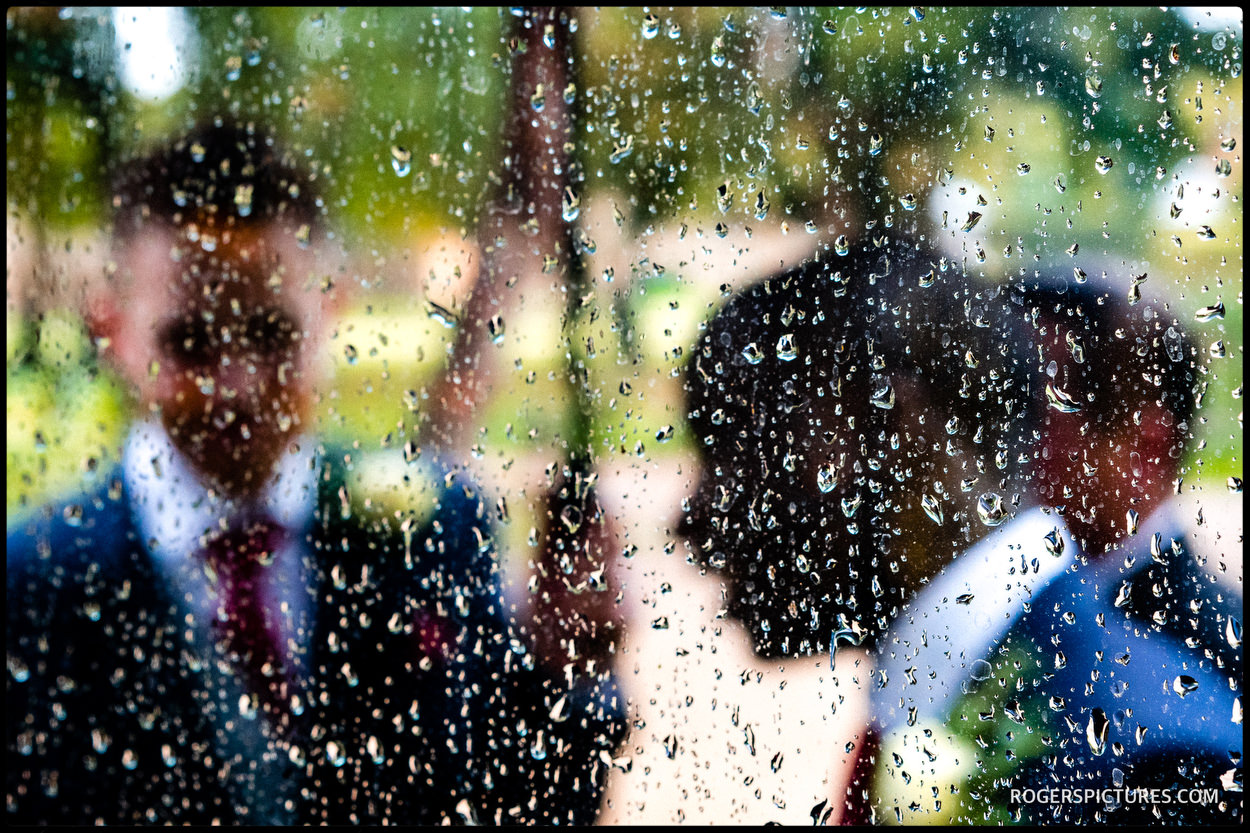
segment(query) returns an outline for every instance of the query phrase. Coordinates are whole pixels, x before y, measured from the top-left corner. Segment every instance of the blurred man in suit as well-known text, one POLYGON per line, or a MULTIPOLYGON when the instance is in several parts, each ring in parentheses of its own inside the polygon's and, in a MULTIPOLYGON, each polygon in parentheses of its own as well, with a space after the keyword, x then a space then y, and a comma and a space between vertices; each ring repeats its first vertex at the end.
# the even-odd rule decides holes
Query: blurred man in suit
POLYGON ((430 462, 408 508, 388 514, 352 498, 362 476, 357 452, 327 448, 308 433, 332 288, 315 176, 260 130, 217 121, 122 169, 115 182, 115 257, 110 292, 92 297, 89 317, 109 360, 134 387, 146 412, 125 441, 120 467, 98 477, 97 488, 10 525, 7 558, 6 799, 9 819, 29 823, 191 823, 586 822, 594 819, 604 770, 600 752, 611 749, 622 727, 606 674, 576 676, 545 664, 514 634, 500 592, 489 524, 471 481, 430 462))
POLYGON ((1198 356, 1180 323, 1161 304, 1132 303, 1106 279, 1068 286, 1036 279, 1011 285, 988 316, 1013 335, 1029 399, 1033 468, 1023 507, 929 582, 892 626, 879 650, 873 730, 882 745, 861 788, 872 796, 869 816, 903 822, 1233 821, 1240 818, 1240 580, 1192 551, 1172 494, 1194 407, 1198 356), (1181 804, 1175 790, 1214 790, 1217 797, 1181 804), (1147 796, 1164 789, 1167 800, 1147 796))
MULTIPOLYGON (((728 611, 750 626, 757 651, 767 656, 848 652, 872 673, 872 718, 856 750, 858 764, 840 816, 843 821, 991 821, 1149 817, 1157 808, 1120 797, 1118 805, 1045 805, 1015 791, 1044 788, 1239 786, 1236 681, 1240 675, 1239 583, 1194 559, 1168 501, 1193 408, 1194 354, 1180 326, 1152 305, 1131 306, 1106 287, 980 286, 913 245, 867 246, 769 278, 733 298, 708 325, 693 355, 688 381, 690 418, 704 465, 683 528, 697 560, 723 577, 728 611)), ((1227 792, 1223 804, 1184 808, 1184 817, 1229 819, 1227 792)))

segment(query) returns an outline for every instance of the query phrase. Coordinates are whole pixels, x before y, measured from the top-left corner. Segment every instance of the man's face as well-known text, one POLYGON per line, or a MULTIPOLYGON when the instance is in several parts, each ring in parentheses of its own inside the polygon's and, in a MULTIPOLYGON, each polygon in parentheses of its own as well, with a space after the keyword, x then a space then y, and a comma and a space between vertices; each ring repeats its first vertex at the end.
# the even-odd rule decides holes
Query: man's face
POLYGON ((144 231, 125 247, 118 264, 132 281, 115 339, 121 369, 138 386, 144 403, 159 414, 172 439, 210 485, 232 495, 248 495, 263 487, 288 444, 303 431, 313 397, 313 347, 321 332, 320 294, 312 278, 313 256, 298 245, 292 233, 273 225, 220 231, 199 229, 198 233, 154 227, 144 231))

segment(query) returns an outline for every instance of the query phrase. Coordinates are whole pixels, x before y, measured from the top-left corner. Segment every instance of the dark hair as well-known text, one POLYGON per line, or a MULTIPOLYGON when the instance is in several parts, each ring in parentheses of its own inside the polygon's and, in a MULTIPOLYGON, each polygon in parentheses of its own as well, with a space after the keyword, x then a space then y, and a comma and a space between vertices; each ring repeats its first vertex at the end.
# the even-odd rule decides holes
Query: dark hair
POLYGON ((293 228, 301 224, 317 227, 321 216, 321 203, 313 188, 313 177, 299 169, 293 157, 280 151, 274 137, 250 124, 242 125, 219 119, 200 125, 177 140, 140 159, 118 164, 113 176, 114 235, 122 241, 130 238, 151 222, 174 226, 193 221, 208 223, 222 229, 240 224, 260 224, 279 219, 290 220, 293 228))
POLYGON ((722 572, 730 586, 728 609, 751 628, 757 652, 768 655, 804 653, 828 647, 830 635, 850 625, 871 639, 880 633, 910 591, 958 553, 969 539, 968 514, 948 505, 938 525, 918 513, 927 478, 962 464, 989 489, 1003 473, 983 460, 1018 437, 1023 412, 1017 362, 988 322, 985 301, 950 264, 909 242, 860 247, 843 256, 809 263, 756 284, 728 302, 706 327, 687 370, 689 420, 705 471, 681 526, 699 563, 722 572))
POLYGON ((1116 425, 1128 423, 1144 401, 1157 400, 1168 410, 1179 429, 1192 417, 1195 407, 1197 351, 1180 321, 1169 314, 1164 304, 1128 299, 1132 290, 1109 287, 1110 279, 1091 280, 1087 283, 1067 285, 1056 281, 1035 281, 1013 285, 1008 298, 1016 310, 1023 347, 1033 365, 1030 370, 1034 392, 1030 398, 1034 420, 1041 426, 1051 406, 1043 389, 1054 370, 1054 386, 1089 414, 1091 420, 1116 425), (1060 351, 1068 360, 1053 368, 1046 367, 1060 351), (1042 349, 1047 340, 1053 349, 1042 349))

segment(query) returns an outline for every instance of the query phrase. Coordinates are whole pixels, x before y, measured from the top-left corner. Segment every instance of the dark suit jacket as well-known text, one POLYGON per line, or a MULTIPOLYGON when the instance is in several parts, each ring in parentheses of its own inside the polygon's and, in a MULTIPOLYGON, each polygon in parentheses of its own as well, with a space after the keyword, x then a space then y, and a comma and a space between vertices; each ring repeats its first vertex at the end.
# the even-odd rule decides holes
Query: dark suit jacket
MULTIPOLYGON (((405 524, 403 517, 363 516, 341 492, 344 456, 321 455, 338 465, 323 464, 315 523, 308 549, 313 553, 313 611, 301 727, 303 761, 283 763, 286 778, 298 780, 293 820, 303 823, 436 823, 442 821, 588 823, 594 819, 607 768, 605 760, 623 731, 623 704, 608 677, 573 681, 543 671, 507 622, 484 507, 463 475, 448 478, 429 521, 405 524)), ((6 820, 25 823, 245 822, 225 790, 226 779, 246 777, 216 760, 210 713, 215 669, 193 661, 186 624, 138 536, 136 518, 118 470, 95 492, 44 510, 7 534, 6 820)))

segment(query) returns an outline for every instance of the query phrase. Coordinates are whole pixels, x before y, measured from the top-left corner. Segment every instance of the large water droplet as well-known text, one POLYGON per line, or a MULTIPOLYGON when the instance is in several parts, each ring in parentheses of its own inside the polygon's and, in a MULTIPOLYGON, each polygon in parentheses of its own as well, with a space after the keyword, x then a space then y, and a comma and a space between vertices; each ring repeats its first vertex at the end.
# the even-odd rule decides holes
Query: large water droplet
POLYGON ((1179 696, 1183 698, 1198 688, 1198 682, 1193 677, 1183 674, 1175 677, 1172 684, 1173 691, 1179 696))
POLYGON ((797 356, 797 348, 794 342, 794 338, 792 334, 783 334, 777 342, 776 350, 777 356, 781 361, 793 361, 797 356))
POLYGON ((944 522, 943 512, 940 503, 935 497, 926 494, 922 496, 922 506, 925 512, 931 520, 940 525, 944 522))
POLYGON ((849 622, 844 614, 839 614, 839 627, 832 636, 830 642, 830 671, 836 670, 836 656, 840 648, 845 645, 857 646, 861 644, 865 635, 864 631, 857 621, 849 622))
POLYGON ((400 177, 405 177, 411 172, 411 163, 412 155, 411 151, 398 145, 392 145, 391 150, 392 159, 391 161, 393 169, 396 175, 400 177))
POLYGON ((1048 382, 1045 391, 1047 400, 1050 406, 1063 413, 1074 413, 1081 411, 1081 406, 1077 403, 1075 399, 1066 393, 1054 387, 1053 383, 1048 382))
POLYGON ((560 521, 569 533, 576 533, 582 524, 583 517, 581 511, 578 507, 569 505, 562 508, 560 515, 560 521))
POLYGON ((1002 499, 997 493, 987 492, 979 496, 977 504, 977 512, 980 519, 986 526, 995 527, 1001 524, 1007 517, 1007 512, 1002 499))
POLYGON ((726 62, 725 50, 723 36, 716 36, 713 40, 711 47, 711 61, 713 65, 719 68, 724 66, 726 62))
POLYGON ((1225 318, 1225 308, 1223 302, 1217 302, 1216 304, 1203 307, 1195 313, 1195 320, 1206 323, 1212 320, 1225 318))
POLYGON ((654 38, 658 35, 660 28, 660 19, 653 14, 649 13, 644 16, 642 27, 642 37, 649 40, 654 38))
POLYGON ((505 336, 505 321, 501 315, 497 314, 491 317, 488 322, 488 331, 492 342, 497 345, 503 343, 505 336))
POLYGON ((428 316, 437 321, 447 328, 455 328, 459 322, 458 316, 451 310, 432 301, 427 301, 427 308, 428 316))
POLYGON ((1058 556, 1063 553, 1065 546, 1065 540, 1060 530, 1056 527, 1044 536, 1044 543, 1048 552, 1053 555, 1058 556))
POLYGON ((823 493, 827 493, 833 490, 837 485, 836 470, 834 464, 830 461, 822 464, 819 468, 817 474, 817 483, 819 490, 823 493))
POLYGON ((562 199, 562 217, 567 222, 572 222, 577 219, 580 213, 580 196, 572 187, 565 187, 562 199))
POLYGON ((893 408, 895 404, 895 392, 889 379, 885 377, 880 377, 874 381, 873 390, 870 400, 873 405, 879 408, 887 410, 893 408))
POLYGON ((1110 723, 1103 709, 1099 708, 1093 708, 1086 729, 1086 738, 1093 755, 1100 756, 1105 752, 1107 735, 1110 723))
POLYGON ((757 220, 764 220, 767 216, 770 207, 770 203, 766 198, 762 190, 758 192, 755 207, 755 216, 757 220))

